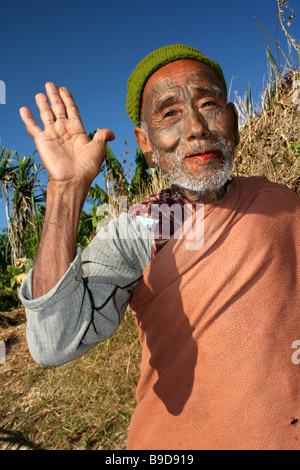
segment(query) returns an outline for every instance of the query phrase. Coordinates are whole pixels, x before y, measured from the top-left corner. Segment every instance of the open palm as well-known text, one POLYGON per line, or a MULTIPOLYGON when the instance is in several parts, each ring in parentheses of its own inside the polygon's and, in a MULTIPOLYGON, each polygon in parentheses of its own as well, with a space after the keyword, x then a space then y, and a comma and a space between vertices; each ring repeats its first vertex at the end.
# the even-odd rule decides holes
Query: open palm
POLYGON ((72 181, 85 181, 90 184, 99 172, 106 153, 106 142, 115 138, 113 132, 108 129, 103 129, 97 132, 91 141, 87 136, 79 112, 70 92, 65 88, 57 88, 55 84, 48 82, 46 86, 47 96, 41 93, 36 95, 36 103, 39 109, 41 119, 45 129, 43 130, 38 126, 30 110, 24 107, 20 108, 20 114, 29 134, 34 140, 41 159, 53 181, 67 182, 72 181), (48 102, 48 95, 50 106, 48 102))

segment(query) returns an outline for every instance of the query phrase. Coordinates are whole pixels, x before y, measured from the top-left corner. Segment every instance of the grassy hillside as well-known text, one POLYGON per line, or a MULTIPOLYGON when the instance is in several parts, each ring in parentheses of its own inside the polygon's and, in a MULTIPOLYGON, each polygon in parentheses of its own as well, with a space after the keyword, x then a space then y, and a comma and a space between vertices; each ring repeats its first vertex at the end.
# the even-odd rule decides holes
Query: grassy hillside
POLYGON ((232 175, 264 175, 270 180, 287 186, 300 196, 300 105, 293 85, 300 77, 299 72, 291 71, 277 87, 273 100, 272 107, 268 102, 268 96, 264 94, 260 113, 254 117, 249 116, 243 102, 239 101, 236 103, 244 124, 241 130, 241 141, 237 149, 235 162, 232 175))

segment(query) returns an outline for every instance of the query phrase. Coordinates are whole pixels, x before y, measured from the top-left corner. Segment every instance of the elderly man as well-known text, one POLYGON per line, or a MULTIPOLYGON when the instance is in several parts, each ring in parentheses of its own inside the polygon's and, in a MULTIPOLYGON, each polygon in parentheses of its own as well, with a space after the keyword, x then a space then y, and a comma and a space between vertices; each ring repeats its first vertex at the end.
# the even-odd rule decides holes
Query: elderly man
POLYGON ((50 106, 44 94, 37 94, 36 100, 45 129, 39 129, 28 108, 21 108, 21 116, 49 173, 45 222, 35 265, 22 284, 20 297, 27 310, 29 348, 35 360, 41 364, 56 365, 75 359, 112 334, 118 326, 129 301, 139 326, 143 353, 137 396, 138 405, 130 426, 127 449, 300 449, 300 395, 299 370, 292 360, 294 342, 300 339, 300 268, 299 199, 293 192, 262 177, 236 178, 229 180, 235 149, 239 139, 236 109, 226 98, 226 84, 220 66, 197 50, 183 45, 172 45, 151 52, 135 69, 128 82, 127 111, 134 123, 136 140, 151 168, 158 164, 171 181, 172 187, 153 196, 139 207, 146 210, 121 215, 100 232, 82 254, 76 248, 76 237, 79 215, 90 185, 98 173, 106 151, 106 143, 115 137, 109 129, 98 130, 91 142, 86 135, 77 108, 69 92, 50 83, 46 85, 50 106), (197 227, 198 208, 203 207, 204 240, 197 248, 189 249, 187 235, 177 236, 173 223, 169 240, 155 229, 161 225, 152 215, 151 208, 161 204, 192 209, 189 219, 197 227))

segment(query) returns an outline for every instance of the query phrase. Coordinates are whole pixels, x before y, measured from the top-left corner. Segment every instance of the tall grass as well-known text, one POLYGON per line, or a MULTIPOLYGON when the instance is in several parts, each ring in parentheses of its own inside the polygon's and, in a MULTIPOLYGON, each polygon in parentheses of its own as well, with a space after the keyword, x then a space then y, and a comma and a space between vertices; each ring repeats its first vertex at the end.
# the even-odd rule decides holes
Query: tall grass
POLYGON ((295 92, 293 88, 293 83, 300 79, 300 58, 299 54, 300 48, 295 39, 289 34, 288 30, 296 14, 291 10, 288 22, 284 19, 289 9, 288 2, 277 1, 278 6, 277 21, 281 26, 286 36, 289 50, 288 56, 279 45, 278 40, 274 40, 257 18, 255 18, 262 31, 272 43, 274 49, 262 38, 266 53, 267 69, 268 73, 267 84, 263 83, 263 89, 258 103, 254 105, 250 83, 244 96, 235 95, 235 104, 238 110, 239 116, 241 140, 236 152, 236 157, 234 166, 233 175, 264 175, 270 180, 288 186, 300 196, 299 162, 300 158, 300 138, 299 105, 295 98, 295 92), (294 61, 296 55, 296 66, 294 61))

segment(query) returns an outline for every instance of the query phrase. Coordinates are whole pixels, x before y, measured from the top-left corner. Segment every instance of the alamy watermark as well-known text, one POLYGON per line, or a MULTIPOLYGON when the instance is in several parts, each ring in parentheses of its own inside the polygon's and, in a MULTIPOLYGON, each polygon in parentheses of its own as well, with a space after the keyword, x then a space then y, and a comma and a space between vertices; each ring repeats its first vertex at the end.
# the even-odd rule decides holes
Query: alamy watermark
POLYGON ((300 80, 294 80, 292 86, 292 87, 294 91, 292 95, 292 100, 293 104, 300 104, 300 80))
POLYGON ((174 203, 171 205, 164 203, 154 203, 150 204, 150 208, 142 204, 138 204, 131 206, 129 212, 127 206, 127 197, 120 197, 119 202, 119 211, 112 204, 103 204, 98 206, 96 215, 103 218, 98 222, 97 229, 97 236, 102 239, 137 239, 149 236, 149 232, 137 230, 129 221, 127 217, 120 218, 117 227, 108 223, 111 219, 115 219, 123 213, 128 213, 139 218, 141 222, 151 233, 153 240, 168 240, 172 237, 175 239, 185 239, 187 250, 197 250, 202 248, 204 243, 204 204, 193 204, 195 205, 174 203))
POLYGON ((6 348, 5 343, 4 341, 0 341, 0 364, 5 364, 6 360, 6 348))
POLYGON ((6 85, 4 81, 0 80, 0 104, 6 104, 6 85))
POLYGON ((293 364, 298 365, 300 364, 300 340, 295 340, 292 344, 292 349, 296 349, 296 350, 292 355, 292 360, 293 364))

